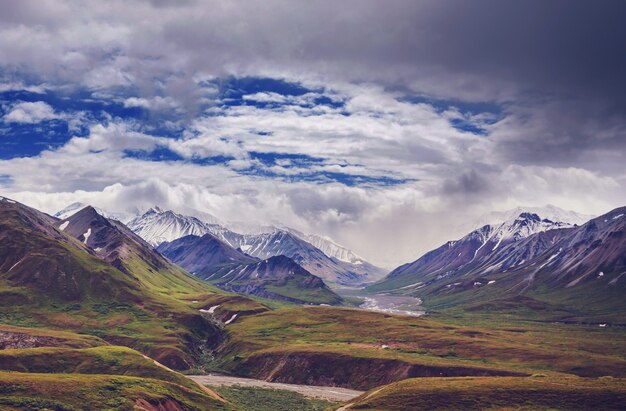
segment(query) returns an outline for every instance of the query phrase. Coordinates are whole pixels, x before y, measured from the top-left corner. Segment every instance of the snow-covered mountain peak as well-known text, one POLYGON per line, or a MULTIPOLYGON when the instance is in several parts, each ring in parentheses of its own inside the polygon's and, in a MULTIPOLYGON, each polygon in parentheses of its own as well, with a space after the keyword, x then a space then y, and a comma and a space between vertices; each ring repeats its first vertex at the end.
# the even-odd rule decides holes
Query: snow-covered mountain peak
MULTIPOLYGON (((90 206, 92 205, 80 202, 74 202, 61 210, 54 214, 54 217, 64 220, 70 217, 86 207, 90 206)), ((126 223, 133 218, 134 214, 123 212, 114 212, 108 211, 98 207, 92 206, 100 215, 107 218, 117 220, 126 223)))
POLYGON ((542 207, 524 206, 517 207, 509 210, 491 212, 483 215, 474 223, 474 227, 481 227, 485 225, 496 225, 506 221, 515 220, 523 214, 536 214, 541 220, 546 219, 554 222, 567 223, 573 225, 581 225, 593 218, 595 216, 578 213, 574 211, 562 209, 553 205, 547 205, 542 207))
POLYGON ((209 225, 194 217, 178 214, 170 210, 165 211, 157 207, 152 207, 143 214, 134 218, 127 224, 129 228, 153 246, 156 246, 164 242, 170 242, 176 239, 189 235, 194 235, 201 236, 208 233, 213 233, 209 225))

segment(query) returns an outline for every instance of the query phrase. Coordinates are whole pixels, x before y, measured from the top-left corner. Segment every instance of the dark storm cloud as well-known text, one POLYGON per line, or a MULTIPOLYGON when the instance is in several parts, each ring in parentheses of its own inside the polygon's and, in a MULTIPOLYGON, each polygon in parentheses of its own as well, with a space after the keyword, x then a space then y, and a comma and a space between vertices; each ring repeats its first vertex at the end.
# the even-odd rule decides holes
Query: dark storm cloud
POLYGON ((211 90, 197 88, 197 81, 204 76, 263 73, 305 79, 378 82, 391 89, 463 101, 494 101, 504 104, 510 117, 504 128, 495 125, 491 130, 497 153, 504 161, 571 166, 585 160, 594 169, 602 168, 591 161, 605 150, 625 150, 626 106, 626 1, 614 0, 597 2, 568 0, 505 2, 496 0, 460 1, 320 1, 298 2, 279 0, 261 2, 189 1, 172 3, 154 0, 142 2, 26 1, 6 1, 0 16, 0 59, 5 78, 30 76, 52 84, 82 86, 110 95, 132 93, 144 97, 173 98, 173 103, 192 117, 201 103, 214 97, 211 90))

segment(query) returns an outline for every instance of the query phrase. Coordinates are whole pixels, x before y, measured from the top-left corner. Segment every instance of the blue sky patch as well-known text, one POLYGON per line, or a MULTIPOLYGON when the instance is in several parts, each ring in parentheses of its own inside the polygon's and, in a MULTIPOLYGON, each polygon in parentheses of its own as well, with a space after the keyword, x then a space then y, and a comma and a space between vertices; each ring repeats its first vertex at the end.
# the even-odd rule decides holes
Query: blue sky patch
POLYGON ((493 124, 500 120, 504 117, 504 111, 502 106, 498 104, 490 102, 467 102, 456 100, 437 99, 420 95, 408 95, 398 99, 399 101, 417 104, 427 104, 431 106, 440 114, 448 110, 456 109, 466 117, 464 118, 455 118, 448 120, 451 126, 460 131, 486 136, 489 133, 481 126, 493 124), (481 114, 486 115, 482 117, 480 123, 472 121, 471 117, 476 116, 481 114))

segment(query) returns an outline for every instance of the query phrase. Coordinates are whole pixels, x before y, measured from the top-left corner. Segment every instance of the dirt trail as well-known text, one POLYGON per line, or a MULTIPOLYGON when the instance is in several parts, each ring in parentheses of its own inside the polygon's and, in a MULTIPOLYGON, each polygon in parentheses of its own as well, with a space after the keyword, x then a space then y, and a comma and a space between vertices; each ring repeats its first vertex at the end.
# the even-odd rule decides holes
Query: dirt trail
POLYGON ((213 374, 207 375, 189 375, 188 377, 198 383, 213 386, 228 386, 239 385, 245 387, 252 387, 285 390, 296 392, 308 397, 325 399, 333 401, 339 401, 344 402, 352 399, 364 393, 363 392, 344 388, 303 385, 276 383, 253 379, 225 376, 213 374))

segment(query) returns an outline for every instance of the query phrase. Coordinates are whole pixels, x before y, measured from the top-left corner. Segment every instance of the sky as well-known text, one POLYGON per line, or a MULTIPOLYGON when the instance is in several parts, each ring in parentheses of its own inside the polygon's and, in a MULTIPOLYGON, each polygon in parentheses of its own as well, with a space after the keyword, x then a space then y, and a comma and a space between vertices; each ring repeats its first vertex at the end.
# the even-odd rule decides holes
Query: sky
POLYGON ((497 0, 325 1, 100 1, 4 0, 0 17, 0 193, 51 214, 77 200, 115 212, 131 212, 155 205, 176 210, 195 208, 224 220, 287 225, 306 232, 329 236, 375 264, 390 268, 412 260, 448 240, 459 238, 468 224, 491 211, 548 204, 596 216, 626 203, 626 1, 530 0, 510 3, 497 0))

